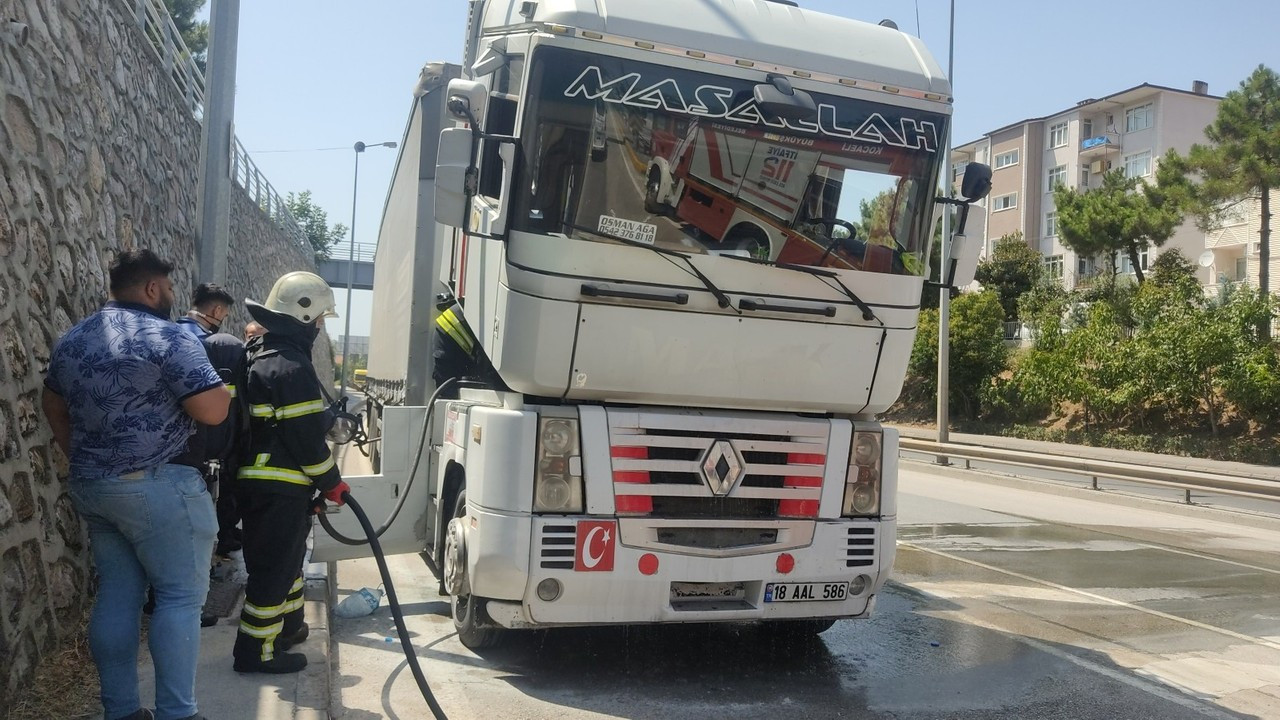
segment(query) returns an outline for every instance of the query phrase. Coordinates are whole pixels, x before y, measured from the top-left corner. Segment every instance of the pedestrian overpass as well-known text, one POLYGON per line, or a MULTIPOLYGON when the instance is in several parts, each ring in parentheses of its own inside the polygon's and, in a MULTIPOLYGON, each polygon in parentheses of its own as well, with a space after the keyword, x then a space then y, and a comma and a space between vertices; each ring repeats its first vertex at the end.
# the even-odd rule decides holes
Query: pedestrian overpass
POLYGON ((374 258, 376 250, 376 244, 355 243, 354 252, 349 244, 336 245, 329 250, 329 259, 317 261, 317 272, 333 289, 345 289, 348 285, 349 277, 352 289, 369 290, 373 289, 374 271, 374 258))

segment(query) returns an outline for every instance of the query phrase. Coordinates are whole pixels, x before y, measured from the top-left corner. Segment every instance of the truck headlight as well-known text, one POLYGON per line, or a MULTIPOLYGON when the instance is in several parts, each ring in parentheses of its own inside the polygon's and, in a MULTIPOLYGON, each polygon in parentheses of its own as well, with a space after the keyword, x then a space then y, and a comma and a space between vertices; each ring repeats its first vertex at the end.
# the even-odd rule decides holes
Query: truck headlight
POLYGON ((851 447, 842 512, 844 517, 862 517, 879 515, 880 505, 882 456, 882 436, 880 432, 864 431, 855 431, 851 447))
POLYGON ((541 418, 539 422, 539 438, 535 473, 534 512, 557 513, 582 513, 584 504, 583 481, 581 475, 581 461, 579 427, 576 419, 558 418, 541 418))

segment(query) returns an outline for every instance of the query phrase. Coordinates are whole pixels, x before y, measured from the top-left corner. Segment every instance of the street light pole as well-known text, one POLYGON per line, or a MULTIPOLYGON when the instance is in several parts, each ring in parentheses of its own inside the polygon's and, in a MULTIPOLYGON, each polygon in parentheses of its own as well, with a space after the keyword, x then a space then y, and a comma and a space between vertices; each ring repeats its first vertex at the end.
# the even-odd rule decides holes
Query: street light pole
MULTIPOLYGON (((939 311, 939 336, 937 398, 937 437, 940 444, 949 440, 949 325, 950 288, 940 288, 939 311)), ((942 220, 942 249, 940 271, 940 280, 945 279, 950 266, 951 240, 951 205, 946 205, 942 220)), ((948 198, 952 196, 953 181, 951 177, 951 124, 949 123, 944 144, 942 173, 944 185, 944 195, 948 198)), ((950 1, 949 48, 947 78, 954 95, 954 46, 955 0, 950 1)), ((938 463, 949 464, 947 457, 939 456, 938 463)))
POLYGON ((349 357, 352 293, 353 289, 355 263, 354 254, 354 247, 358 190, 358 172, 360 155, 364 152, 367 147, 382 147, 393 148, 397 147, 397 142, 385 142, 370 146, 362 142, 356 142, 353 147, 355 154, 353 178, 353 194, 351 224, 349 234, 349 251, 346 293, 346 303, 344 315, 344 324, 342 366, 339 397, 345 397, 349 375, 349 357))

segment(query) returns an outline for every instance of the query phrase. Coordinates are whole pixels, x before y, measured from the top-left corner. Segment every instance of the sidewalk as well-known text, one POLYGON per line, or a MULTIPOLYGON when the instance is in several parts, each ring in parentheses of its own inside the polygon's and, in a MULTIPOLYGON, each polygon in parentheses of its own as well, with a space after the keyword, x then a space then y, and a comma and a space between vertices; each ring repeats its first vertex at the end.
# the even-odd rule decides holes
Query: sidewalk
MULTIPOLYGON (((328 579, 325 565, 310 563, 304 566, 305 590, 305 619, 311 628, 309 638, 292 652, 305 652, 310 663, 304 671, 291 675, 242 674, 232 669, 232 649, 236 637, 243 594, 242 588, 228 615, 212 627, 202 628, 196 695, 200 713, 210 720, 328 720, 330 687, 328 579)), ((139 656, 139 681, 143 706, 152 707, 154 703, 154 675, 150 655, 144 642, 139 656)), ((230 575, 222 582, 233 582, 238 578, 243 583, 243 560, 237 551, 233 555, 234 567, 219 571, 230 575)))

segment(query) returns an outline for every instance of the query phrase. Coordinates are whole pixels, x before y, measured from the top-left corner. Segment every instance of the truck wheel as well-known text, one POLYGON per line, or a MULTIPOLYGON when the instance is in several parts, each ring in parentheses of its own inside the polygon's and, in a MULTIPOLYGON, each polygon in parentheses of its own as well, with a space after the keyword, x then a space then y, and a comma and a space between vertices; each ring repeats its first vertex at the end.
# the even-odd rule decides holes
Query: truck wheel
POLYGON ((659 202, 660 182, 660 177, 658 172, 655 171, 650 173, 645 189, 645 199, 644 203, 645 211, 654 215, 659 215, 664 213, 664 206, 659 202))
POLYGON ((444 560, 442 571, 442 579, 451 592, 451 609, 455 629, 462 644, 471 649, 481 649, 496 646, 502 638, 502 629, 494 626, 488 619, 484 610, 485 600, 470 594, 469 580, 466 576, 466 547, 462 538, 461 525, 467 513, 465 489, 457 497, 450 527, 446 532, 444 560))
POLYGON ((762 230, 752 224, 741 224, 736 226, 726 235, 722 245, 723 249, 729 249, 745 251, 753 258, 763 260, 771 259, 771 249, 769 239, 762 230))

